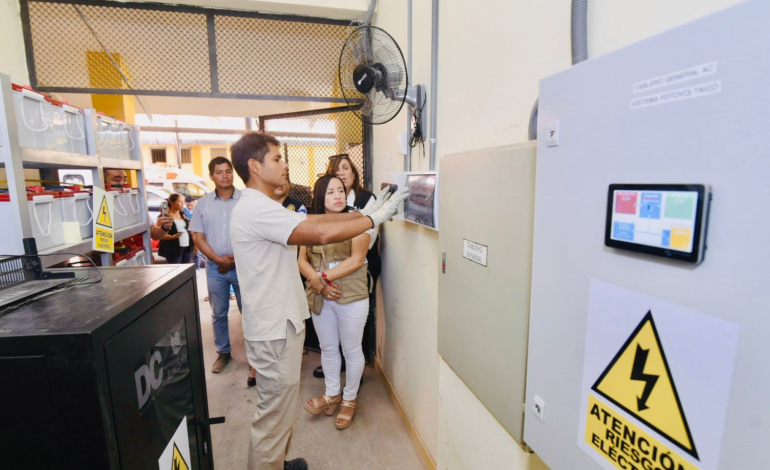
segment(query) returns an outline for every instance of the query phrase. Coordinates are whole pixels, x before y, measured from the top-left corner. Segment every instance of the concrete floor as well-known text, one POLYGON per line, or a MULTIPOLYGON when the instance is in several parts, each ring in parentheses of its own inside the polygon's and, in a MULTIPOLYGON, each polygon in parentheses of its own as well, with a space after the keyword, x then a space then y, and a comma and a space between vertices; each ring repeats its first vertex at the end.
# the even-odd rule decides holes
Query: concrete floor
MULTIPOLYGON (((364 383, 359 393, 358 408, 353 424, 347 430, 339 431, 334 428, 334 418, 325 415, 315 416, 305 411, 301 405, 311 397, 321 395, 324 391, 323 380, 312 377, 312 370, 320 364, 320 353, 308 352, 303 358, 300 396, 297 405, 297 416, 289 458, 304 457, 312 470, 347 470, 359 469, 382 470, 424 470, 423 465, 408 435, 408 431, 375 370, 366 366, 364 373, 364 383)), ((201 300, 206 294, 205 272, 199 270, 198 275, 203 343, 210 416, 226 416, 226 423, 212 426, 212 435, 215 469, 220 470, 246 470, 250 423, 256 400, 256 391, 247 387, 248 366, 245 352, 240 315, 235 301, 231 302, 229 321, 233 360, 221 374, 211 374, 210 368, 216 358, 212 329, 210 304, 201 300)))

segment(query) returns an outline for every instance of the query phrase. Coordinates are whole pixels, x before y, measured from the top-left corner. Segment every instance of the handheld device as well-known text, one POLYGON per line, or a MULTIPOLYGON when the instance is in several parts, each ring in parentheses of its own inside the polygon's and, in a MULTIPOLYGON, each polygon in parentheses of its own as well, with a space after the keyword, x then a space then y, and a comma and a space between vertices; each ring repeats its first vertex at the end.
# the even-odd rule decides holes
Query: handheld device
POLYGON ((705 253, 707 225, 711 193, 709 186, 702 184, 610 184, 608 193, 607 214, 605 230, 605 246, 697 264, 702 261, 705 253))
POLYGON ((161 212, 163 216, 167 216, 168 214, 169 209, 168 202, 164 200, 161 204, 161 212))
POLYGON ((398 185, 397 184, 387 183, 383 182, 381 185, 381 190, 387 188, 385 187, 389 187, 390 191, 389 190, 390 194, 391 194, 395 193, 398 189, 398 185))

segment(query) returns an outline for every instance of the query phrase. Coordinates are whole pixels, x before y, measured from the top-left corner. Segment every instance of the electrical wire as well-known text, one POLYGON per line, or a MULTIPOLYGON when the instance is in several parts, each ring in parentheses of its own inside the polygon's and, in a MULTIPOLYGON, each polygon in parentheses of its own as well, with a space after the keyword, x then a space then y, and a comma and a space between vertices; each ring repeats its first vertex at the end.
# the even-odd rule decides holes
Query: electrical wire
POLYGON ((416 107, 412 108, 412 118, 414 122, 414 129, 410 138, 409 145, 411 148, 415 148, 419 144, 423 144, 423 155, 424 153, 424 136, 422 130, 422 121, 421 117, 425 104, 424 101, 420 108, 416 107))
POLYGON ((81 256, 87 259, 97 271, 98 275, 97 279, 87 282, 80 282, 82 278, 75 278, 58 286, 31 296, 17 302, 12 303, 0 309, 0 316, 3 316, 51 295, 67 290, 73 287, 99 283, 102 282, 103 278, 101 271, 94 261, 86 255, 68 252, 60 252, 54 254, 22 255, 10 255, 0 254, 3 259, 12 258, 35 258, 41 256, 51 256, 64 254, 65 255, 81 256))
POLYGON ((91 258, 86 255, 77 253, 69 252, 59 252, 55 253, 46 254, 28 255, 16 255, 0 254, 1 261, 6 258, 34 258, 47 256, 71 255, 74 257, 79 256, 87 259, 96 270, 98 274, 98 278, 89 282, 77 283, 77 285, 83 285, 94 284, 102 282, 103 276, 99 268, 96 264, 91 258))

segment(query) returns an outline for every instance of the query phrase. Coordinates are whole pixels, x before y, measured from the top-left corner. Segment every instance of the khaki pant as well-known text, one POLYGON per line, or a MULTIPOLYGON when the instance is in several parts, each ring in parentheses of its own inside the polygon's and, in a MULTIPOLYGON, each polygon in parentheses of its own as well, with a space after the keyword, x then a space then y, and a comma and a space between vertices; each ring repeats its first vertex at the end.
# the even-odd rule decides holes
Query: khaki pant
POLYGON ((305 331, 297 335, 293 324, 287 320, 287 339, 268 341, 245 341, 249 362, 256 371, 257 407, 252 418, 251 437, 248 464, 248 470, 282 470, 291 440, 293 423, 296 417, 301 365, 304 343, 305 331))

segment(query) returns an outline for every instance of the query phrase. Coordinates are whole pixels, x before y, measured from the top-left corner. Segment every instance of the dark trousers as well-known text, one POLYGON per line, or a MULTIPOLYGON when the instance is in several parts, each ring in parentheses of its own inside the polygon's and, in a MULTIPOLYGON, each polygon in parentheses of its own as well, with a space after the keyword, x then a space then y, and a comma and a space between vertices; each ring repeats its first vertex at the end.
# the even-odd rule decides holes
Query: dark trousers
POLYGON ((175 258, 171 258, 167 259, 167 264, 186 264, 191 263, 192 256, 192 252, 189 246, 187 247, 180 247, 180 255, 175 258))

